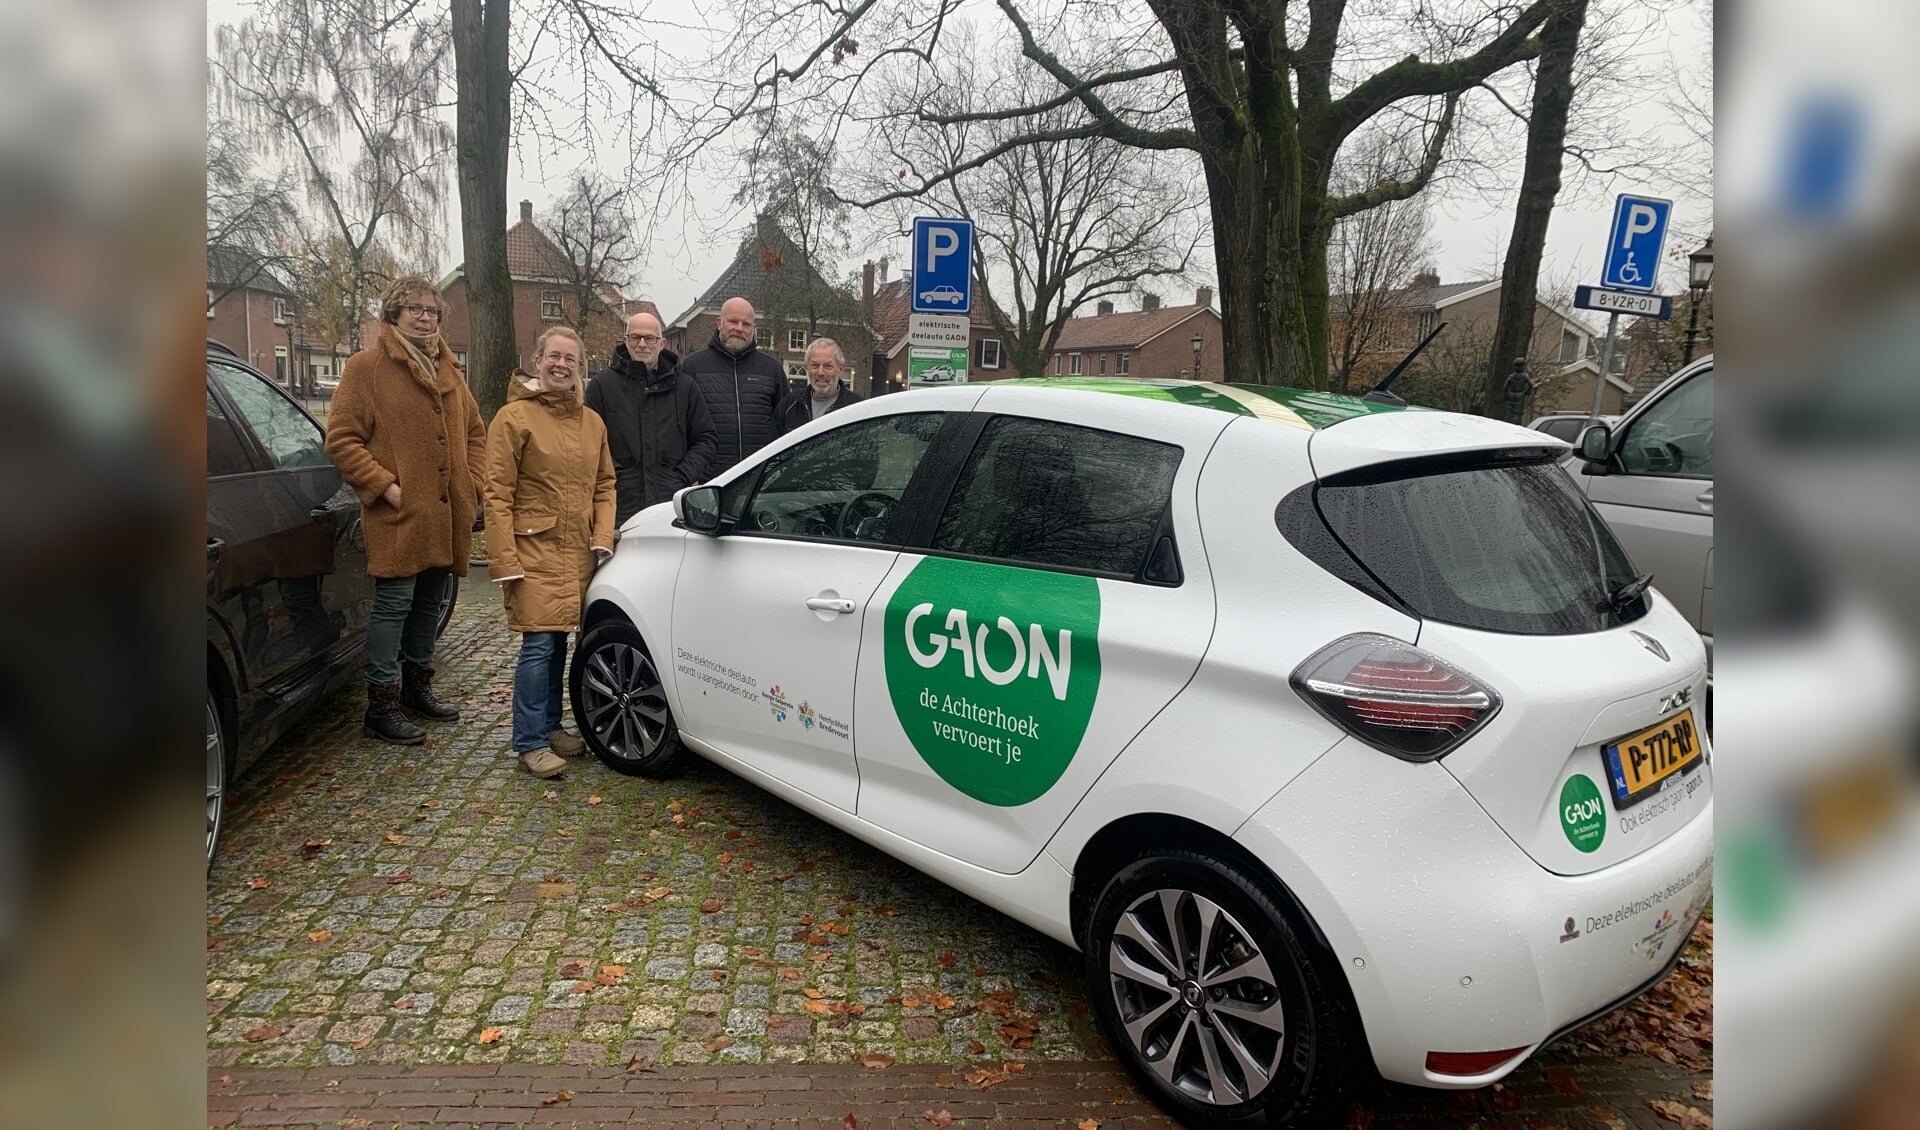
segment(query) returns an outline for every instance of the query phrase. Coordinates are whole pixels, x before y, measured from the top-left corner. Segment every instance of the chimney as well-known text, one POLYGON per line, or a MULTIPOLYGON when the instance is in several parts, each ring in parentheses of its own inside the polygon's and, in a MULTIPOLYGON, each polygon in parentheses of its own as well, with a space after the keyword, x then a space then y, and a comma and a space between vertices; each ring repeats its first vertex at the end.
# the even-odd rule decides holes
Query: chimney
POLYGON ((864 265, 862 279, 862 304, 864 312, 869 319, 873 317, 875 281, 876 270, 873 260, 867 260, 864 265))
POLYGON ((1159 309, 1161 304, 1161 299, 1157 294, 1147 293, 1143 293, 1141 301, 1141 309, 1144 311, 1151 311, 1159 309))
POLYGON ((1108 300, 1102 300, 1097 303, 1096 312, 1096 316, 1102 317, 1110 315, 1114 312, 1114 305, 1112 301, 1108 300))
POLYGON ((1214 292, 1212 287, 1197 287, 1195 305, 1210 309, 1214 292))
POLYGON ((1435 269, 1429 267, 1423 269, 1414 275, 1410 285, 1419 288, 1434 288, 1440 285, 1440 277, 1435 269))
POLYGON ((889 257, 884 256, 878 261, 877 278, 879 283, 884 284, 888 282, 889 268, 889 257))
POLYGON ((533 213, 533 206, 531 201, 524 200, 520 202, 520 218, 522 222, 532 223, 533 213))

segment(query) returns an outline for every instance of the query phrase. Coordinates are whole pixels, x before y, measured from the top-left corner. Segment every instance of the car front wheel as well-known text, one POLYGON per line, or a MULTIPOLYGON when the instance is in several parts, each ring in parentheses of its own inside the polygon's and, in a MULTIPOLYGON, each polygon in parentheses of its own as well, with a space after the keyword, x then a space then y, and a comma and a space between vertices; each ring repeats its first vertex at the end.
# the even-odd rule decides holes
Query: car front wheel
POLYGON ((1093 908, 1084 960, 1088 991, 1108 1039, 1141 1082, 1185 1124, 1197 1126, 1314 1126, 1338 1107, 1352 1050, 1337 994, 1314 955, 1303 926, 1239 865, 1194 852, 1170 851, 1131 862, 1108 881, 1093 908))
POLYGON ((672 773, 684 756, 658 671, 637 629, 622 620, 608 620, 590 629, 581 638, 572 660, 570 681, 574 716, 584 739, 603 763, 624 775, 659 777, 672 773))
POLYGON ((205 736, 207 783, 207 867, 211 867, 221 828, 227 782, 227 768, 223 727, 217 699, 210 691, 206 697, 205 716, 205 736))

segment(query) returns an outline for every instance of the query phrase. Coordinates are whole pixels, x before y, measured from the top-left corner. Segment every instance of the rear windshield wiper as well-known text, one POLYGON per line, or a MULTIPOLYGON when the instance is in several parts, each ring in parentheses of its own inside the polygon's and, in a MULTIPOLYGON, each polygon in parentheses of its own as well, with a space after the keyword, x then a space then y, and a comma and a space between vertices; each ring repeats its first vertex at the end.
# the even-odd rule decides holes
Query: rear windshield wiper
POLYGON ((1616 617, 1624 617, 1636 606, 1650 586, 1654 575, 1650 573, 1635 577, 1615 587, 1599 602, 1598 610, 1616 617))

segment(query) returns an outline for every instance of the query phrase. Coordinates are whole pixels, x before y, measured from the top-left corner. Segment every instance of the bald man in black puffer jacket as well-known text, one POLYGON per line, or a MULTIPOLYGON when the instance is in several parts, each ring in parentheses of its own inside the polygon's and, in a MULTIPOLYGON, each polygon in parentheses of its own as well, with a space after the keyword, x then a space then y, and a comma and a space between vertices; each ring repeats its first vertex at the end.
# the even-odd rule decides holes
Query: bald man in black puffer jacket
POLYGON ((694 379, 711 413, 717 433, 717 451, 708 475, 715 478, 781 434, 781 413, 790 388, 781 362, 757 349, 755 343, 755 310, 745 298, 733 297, 723 303, 718 327, 709 346, 680 362, 680 372, 694 379))

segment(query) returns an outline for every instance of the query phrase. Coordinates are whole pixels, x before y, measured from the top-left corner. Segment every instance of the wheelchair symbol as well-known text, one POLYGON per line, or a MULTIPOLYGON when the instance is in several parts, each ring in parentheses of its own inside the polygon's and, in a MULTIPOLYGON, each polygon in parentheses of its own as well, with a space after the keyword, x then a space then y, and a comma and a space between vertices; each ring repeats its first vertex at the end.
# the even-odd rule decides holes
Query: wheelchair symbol
POLYGON ((1641 273, 1635 263, 1635 255, 1630 251, 1624 262, 1617 271, 1619 282, 1626 284, 1636 284, 1641 281, 1641 273))

